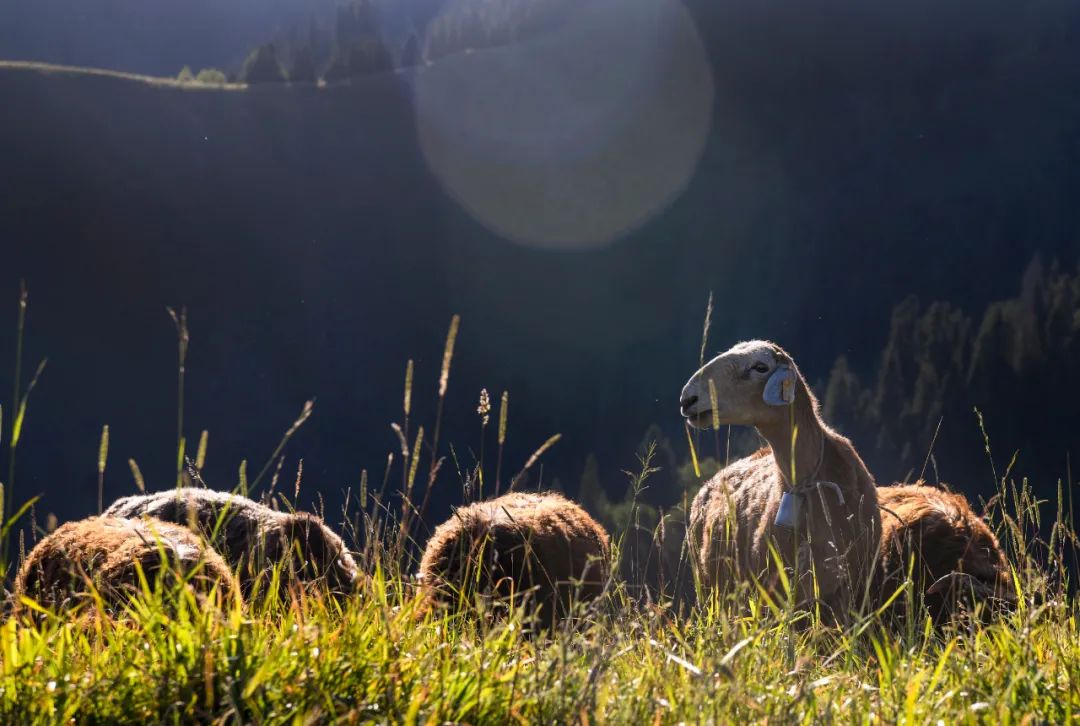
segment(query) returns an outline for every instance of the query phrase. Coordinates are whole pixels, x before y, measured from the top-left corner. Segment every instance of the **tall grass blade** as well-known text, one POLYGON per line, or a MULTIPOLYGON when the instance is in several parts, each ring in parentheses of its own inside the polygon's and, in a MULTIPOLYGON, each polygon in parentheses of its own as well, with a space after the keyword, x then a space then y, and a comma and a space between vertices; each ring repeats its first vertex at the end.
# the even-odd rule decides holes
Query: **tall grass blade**
MULTIPOLYGON (((311 399, 305 402, 301 412, 284 434, 282 438, 255 478, 250 487, 241 487, 247 489, 256 489, 286 446, 299 429, 308 421, 313 412, 315 400, 311 399)), ((247 466, 243 466, 241 477, 242 482, 247 466)))
POLYGON ((135 485, 139 492, 145 492, 145 481, 141 471, 135 459, 129 457, 128 464, 134 480, 135 485))
POLYGON ((208 431, 204 429, 201 433, 198 445, 195 466, 197 470, 202 471, 205 466, 208 444, 208 431))
POLYGON ((101 435, 99 445, 97 464, 98 481, 97 496, 97 512, 100 516, 103 510, 103 500, 104 478, 108 456, 109 444, 109 426, 104 424, 101 435))

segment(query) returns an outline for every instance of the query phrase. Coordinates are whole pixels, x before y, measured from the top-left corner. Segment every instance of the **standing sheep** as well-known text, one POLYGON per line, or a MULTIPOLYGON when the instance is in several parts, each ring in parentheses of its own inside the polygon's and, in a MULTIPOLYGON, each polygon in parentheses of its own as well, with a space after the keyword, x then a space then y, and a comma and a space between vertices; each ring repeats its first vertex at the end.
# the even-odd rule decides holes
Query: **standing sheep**
MULTIPOLYGON (((912 564, 911 576, 916 588, 916 601, 926 606, 935 622, 946 621, 963 601, 970 605, 981 602, 991 606, 1015 601, 1016 596, 1011 577, 1011 571, 996 537, 981 517, 975 514, 964 496, 918 483, 911 485, 880 486, 878 493, 882 514, 882 535, 873 591, 882 606, 903 585, 912 564)), ((902 594, 895 602, 902 605, 905 601, 902 594)), ((993 607, 987 607, 984 612, 990 613, 993 607)))
POLYGON ((225 561, 197 535, 186 528, 155 519, 131 520, 102 516, 64 524, 39 542, 29 553, 16 575, 15 586, 16 612, 23 611, 21 597, 29 597, 45 608, 62 609, 90 599, 91 584, 111 611, 123 607, 130 595, 140 590, 139 568, 152 588, 158 583, 175 584, 181 576, 198 594, 207 595, 216 584, 224 600, 238 590, 235 578, 225 561))
POLYGON ((769 445, 749 457, 732 463, 703 485, 692 504, 687 539, 691 558, 703 587, 724 589, 734 583, 757 581, 771 592, 778 592, 779 578, 769 544, 774 543, 786 569, 797 570, 794 582, 796 602, 805 607, 815 601, 826 608, 825 614, 840 622, 862 605, 879 539, 881 524, 874 481, 850 441, 831 430, 821 419, 817 402, 789 354, 771 342, 751 341, 741 343, 710 361, 692 376, 681 393, 681 414, 696 428, 730 424, 754 426, 769 445))
POLYGON ((461 598, 470 603, 476 592, 504 599, 515 596, 539 606, 539 621, 550 628, 558 618, 571 614, 573 603, 593 600, 601 594, 610 574, 610 546, 607 532, 578 505, 555 493, 511 493, 489 501, 475 503, 457 510, 451 518, 436 529, 423 554, 419 576, 432 601, 450 604, 461 598))
POLYGON ((273 566, 282 561, 281 576, 284 585, 294 582, 319 584, 336 593, 351 593, 357 580, 357 565, 339 536, 329 529, 319 517, 305 512, 281 512, 238 495, 193 487, 182 488, 151 494, 130 496, 119 499, 106 510, 105 515, 131 518, 147 516, 192 527, 205 535, 237 570, 245 591, 250 591, 256 581, 267 574, 273 566))

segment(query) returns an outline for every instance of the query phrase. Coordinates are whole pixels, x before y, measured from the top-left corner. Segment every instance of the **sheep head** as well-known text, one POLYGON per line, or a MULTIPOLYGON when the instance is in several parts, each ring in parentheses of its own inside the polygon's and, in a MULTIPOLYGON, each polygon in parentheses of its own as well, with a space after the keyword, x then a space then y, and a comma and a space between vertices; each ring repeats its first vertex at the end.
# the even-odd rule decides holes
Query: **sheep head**
POLYGON ((708 428, 715 423, 754 426, 768 425, 786 420, 789 415, 787 409, 794 401, 801 383, 801 377, 791 357, 776 344, 766 341, 755 340, 740 343, 712 359, 694 374, 683 388, 680 399, 681 413, 691 425, 697 428, 708 428))
POLYGON ((937 596, 949 600, 966 600, 970 598, 973 602, 1002 603, 1015 603, 1016 597, 1009 567, 997 539, 989 526, 968 507, 966 500, 957 495, 951 495, 958 513, 948 522, 929 517, 923 519, 923 527, 931 530, 922 534, 925 547, 923 556, 935 564, 931 569, 935 576, 951 564, 952 571, 936 579, 927 589, 926 594, 931 597, 937 596))
POLYGON ((357 567, 341 538, 329 529, 318 516, 302 512, 284 514, 278 526, 266 532, 265 555, 269 563, 282 562, 285 568, 283 574, 290 579, 320 583, 332 592, 346 594, 353 591, 357 583, 357 567))

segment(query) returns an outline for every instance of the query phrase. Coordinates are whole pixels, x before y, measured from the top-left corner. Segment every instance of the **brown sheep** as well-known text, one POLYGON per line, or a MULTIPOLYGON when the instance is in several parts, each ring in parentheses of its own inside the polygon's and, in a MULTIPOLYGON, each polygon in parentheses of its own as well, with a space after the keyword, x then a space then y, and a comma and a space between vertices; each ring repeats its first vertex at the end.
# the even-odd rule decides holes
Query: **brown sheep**
POLYGON ((460 597, 469 603, 477 592, 504 600, 513 595, 520 596, 517 602, 538 606, 538 619, 542 626, 551 627, 557 619, 571 614, 573 603, 593 600, 601 594, 610 574, 610 546, 607 532, 578 505, 553 492, 540 493, 511 493, 489 501, 475 503, 458 509, 451 518, 436 529, 425 549, 420 566, 419 579, 433 602, 452 604, 460 597))
POLYGON ((40 541, 30 552, 20 567, 15 580, 15 612, 25 610, 20 598, 28 597, 44 607, 59 610, 89 600, 91 582, 110 611, 119 610, 140 587, 138 568, 142 569, 147 582, 152 587, 160 581, 166 585, 177 574, 191 578, 187 581, 199 595, 207 595, 216 584, 224 602, 238 590, 234 576, 225 561, 197 535, 186 528, 154 519, 132 520, 102 516, 66 523, 40 541))
POLYGON ((317 515, 301 512, 281 512, 238 495, 193 487, 183 487, 158 493, 125 497, 114 502, 106 511, 106 515, 124 517, 148 516, 174 523, 193 526, 210 540, 216 548, 237 570, 246 593, 279 562, 285 562, 280 571, 282 582, 287 585, 294 582, 324 586, 332 592, 345 594, 353 591, 357 581, 357 565, 341 539, 317 515))
MULTIPOLYGON (((983 611, 989 615, 998 605, 1015 601, 1016 596, 1011 577, 1011 571, 997 539, 983 519, 974 513, 964 496, 918 483, 911 485, 898 484, 878 488, 878 495, 882 513, 882 535, 874 589, 881 606, 902 586, 913 561, 912 579, 916 585, 916 596, 929 610, 935 622, 942 622, 954 614, 961 603, 983 602, 990 606, 983 611)), ((902 593, 894 603, 902 605, 906 602, 902 593)))
POLYGON ((757 581, 772 593, 778 592, 780 579, 769 547, 772 542, 789 572, 799 563, 795 584, 795 600, 802 608, 818 602, 825 616, 842 623, 851 611, 862 607, 879 541, 880 521, 874 480, 849 440, 837 434, 822 421, 817 402, 790 355, 771 342, 749 340, 714 358, 692 376, 681 393, 681 414, 696 428, 731 424, 753 426, 769 444, 751 456, 728 465, 702 487, 692 503, 687 539, 692 562, 704 589, 726 589, 736 583, 757 581))

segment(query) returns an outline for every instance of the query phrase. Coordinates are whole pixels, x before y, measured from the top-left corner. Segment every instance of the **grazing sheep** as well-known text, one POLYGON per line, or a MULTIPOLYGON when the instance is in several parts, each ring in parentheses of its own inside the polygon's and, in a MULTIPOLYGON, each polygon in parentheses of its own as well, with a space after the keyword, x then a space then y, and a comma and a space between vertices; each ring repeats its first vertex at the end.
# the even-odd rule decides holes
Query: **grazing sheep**
MULTIPOLYGON (((924 604, 936 622, 943 622, 956 612, 960 604, 987 603, 984 613, 992 613, 995 605, 1012 602, 1016 599, 1010 569, 996 537, 981 517, 975 514, 964 496, 919 483, 879 487, 878 494, 882 515, 882 536, 873 589, 882 606, 905 581, 912 563, 911 575, 924 604)), ((894 603, 901 605, 906 601, 902 594, 894 603)))
POLYGON ((821 419, 817 402, 789 354, 771 342, 751 341, 740 343, 709 362, 692 376, 681 393, 681 412, 690 424, 698 428, 729 424, 753 426, 769 444, 751 456, 730 464, 702 486, 692 505, 687 538, 692 561, 703 587, 723 589, 736 582, 758 581, 771 592, 779 591, 779 576, 769 545, 773 542, 787 570, 794 570, 798 561, 795 597, 800 606, 824 605, 824 614, 841 623, 862 604, 878 543, 881 524, 873 478, 850 442, 830 429, 821 419))
POLYGON ((511 493, 489 501, 475 503, 457 510, 451 518, 436 529, 423 554, 419 576, 432 601, 448 604, 463 596, 469 603, 476 591, 504 599, 514 594, 539 606, 539 621, 546 626, 552 626, 556 619, 570 614, 573 602, 592 600, 601 594, 610 574, 610 546, 607 532, 578 505, 555 493, 511 493))
POLYGON ((132 518, 144 515, 193 527, 206 536, 237 570, 246 592, 250 590, 256 581, 278 563, 285 561, 280 573, 283 583, 297 582, 323 585, 333 592, 348 593, 354 589, 357 577, 357 565, 339 536, 329 529, 321 519, 313 514, 281 512, 238 495, 193 487, 182 487, 158 493, 125 497, 114 502, 106 511, 106 515, 132 518))
POLYGON ((102 516, 66 523, 40 541, 24 560, 16 576, 15 587, 16 611, 24 610, 19 598, 27 596, 46 608, 61 609, 89 599, 91 582, 109 609, 114 610, 123 606, 129 596, 140 589, 138 570, 140 566, 149 585, 154 586, 161 575, 163 583, 176 582, 175 575, 190 576, 188 582, 198 594, 206 595, 215 584, 226 599, 237 589, 234 576, 225 561, 197 535, 184 527, 154 519, 132 520, 102 516))

